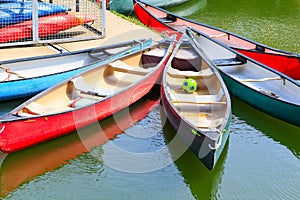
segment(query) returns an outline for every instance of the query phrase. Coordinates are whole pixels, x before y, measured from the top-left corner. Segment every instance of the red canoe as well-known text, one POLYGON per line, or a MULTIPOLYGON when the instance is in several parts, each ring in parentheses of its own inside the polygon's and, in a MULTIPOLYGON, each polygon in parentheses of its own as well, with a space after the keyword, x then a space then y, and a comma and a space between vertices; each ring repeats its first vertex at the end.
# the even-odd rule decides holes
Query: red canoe
POLYGON ((196 29, 201 32, 212 37, 221 42, 233 48, 239 52, 276 70, 287 75, 296 80, 300 80, 300 55, 275 49, 256 42, 229 32, 210 26, 203 24, 190 20, 184 18, 162 9, 148 4, 143 2, 136 1, 134 8, 137 17, 141 22, 155 30, 161 32, 171 31, 171 32, 183 30, 186 26, 196 29))
MULTIPOLYGON (((50 15, 52 16, 40 17, 38 20, 38 27, 39 27, 38 31, 39 37, 44 37, 69 29, 73 27, 95 21, 95 18, 89 15, 85 14, 73 14, 59 13, 61 14, 50 15)), ((15 41, 32 37, 32 21, 30 20, 13 25, 0 28, 0 43, 3 43, 15 41)))
POLYGON ((81 73, 68 79, 63 82, 48 89, 32 98, 5 115, 0 120, 0 149, 4 152, 8 153, 20 150, 48 140, 62 136, 103 119, 127 107, 137 101, 151 90, 151 88, 160 80, 165 64, 169 61, 176 37, 171 37, 160 42, 146 49, 142 49, 137 53, 130 53, 113 62, 102 64, 94 64, 93 69, 81 73))

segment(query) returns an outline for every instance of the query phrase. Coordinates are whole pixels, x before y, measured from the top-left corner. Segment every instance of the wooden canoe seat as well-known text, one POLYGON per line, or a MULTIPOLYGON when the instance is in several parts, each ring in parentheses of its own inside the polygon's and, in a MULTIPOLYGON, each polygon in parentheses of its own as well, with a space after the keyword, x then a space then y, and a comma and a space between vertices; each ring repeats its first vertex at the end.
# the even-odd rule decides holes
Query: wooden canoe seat
POLYGON ((200 95, 180 93, 171 93, 170 91, 170 97, 173 103, 182 103, 201 104, 226 104, 226 102, 221 101, 223 97, 223 93, 221 92, 217 93, 219 94, 211 95, 200 95))
POLYGON ((115 71, 117 71, 127 73, 139 75, 145 75, 149 73, 154 68, 147 68, 147 69, 140 67, 134 67, 127 64, 119 60, 118 60, 109 64, 109 68, 110 67, 115 71))
POLYGON ((170 66, 167 73, 172 77, 177 78, 199 78, 203 77, 203 78, 212 76, 213 74, 212 70, 209 68, 202 70, 198 72, 192 71, 182 71, 175 69, 171 67, 170 66))
MULTIPOLYGON (((105 97, 114 93, 116 91, 105 88, 102 88, 96 87, 92 85, 87 84, 81 76, 80 76, 76 78, 70 81, 69 80, 68 87, 73 88, 71 89, 70 89, 69 93, 73 93, 71 100, 72 99, 82 96, 80 94, 74 95, 74 90, 78 91, 85 94, 90 95, 101 97, 105 97)), ((68 92, 68 89, 67 90, 68 92)))
POLYGON ((227 66, 242 65, 246 63, 247 61, 246 59, 240 56, 238 56, 234 58, 215 59, 214 58, 213 63, 217 66, 227 66))

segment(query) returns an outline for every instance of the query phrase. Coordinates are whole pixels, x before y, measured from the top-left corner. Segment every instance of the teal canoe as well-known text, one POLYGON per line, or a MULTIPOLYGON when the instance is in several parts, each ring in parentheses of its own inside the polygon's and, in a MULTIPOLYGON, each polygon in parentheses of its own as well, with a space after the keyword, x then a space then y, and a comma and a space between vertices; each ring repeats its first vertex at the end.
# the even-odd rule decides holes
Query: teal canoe
MULTIPOLYGON (((134 12, 134 1, 132 0, 108 0, 108 4, 111 11, 115 11, 122 14, 127 15, 129 15, 134 12)), ((184 3, 188 1, 189 0, 146 0, 143 2, 145 2, 154 6, 162 7, 165 8, 170 7, 184 3)))
POLYGON ((252 59, 241 54, 216 40, 194 29, 187 29, 187 32, 199 49, 201 49, 208 59, 210 59, 217 66, 228 89, 231 94, 252 106, 272 116, 289 123, 300 127, 300 83, 286 75, 270 68, 252 59))

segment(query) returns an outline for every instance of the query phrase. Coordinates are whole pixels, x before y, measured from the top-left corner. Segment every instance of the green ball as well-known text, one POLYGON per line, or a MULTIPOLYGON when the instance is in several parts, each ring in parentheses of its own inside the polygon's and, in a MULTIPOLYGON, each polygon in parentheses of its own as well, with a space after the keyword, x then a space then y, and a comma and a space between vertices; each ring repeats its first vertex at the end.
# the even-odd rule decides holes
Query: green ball
POLYGON ((186 92, 188 93, 192 93, 197 90, 197 83, 194 79, 190 78, 188 78, 184 80, 182 85, 182 89, 186 92))

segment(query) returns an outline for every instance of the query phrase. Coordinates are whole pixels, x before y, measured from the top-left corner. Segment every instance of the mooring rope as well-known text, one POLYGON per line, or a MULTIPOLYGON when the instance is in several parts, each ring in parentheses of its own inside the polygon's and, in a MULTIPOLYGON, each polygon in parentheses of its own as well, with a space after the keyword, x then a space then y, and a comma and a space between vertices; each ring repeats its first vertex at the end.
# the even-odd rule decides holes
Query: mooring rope
MULTIPOLYGON (((17 73, 12 71, 8 68, 4 67, 0 65, 0 69, 3 69, 6 73, 15 75, 19 77, 20 78, 27 78, 17 73)), ((8 78, 10 77, 9 75, 8 78)))

